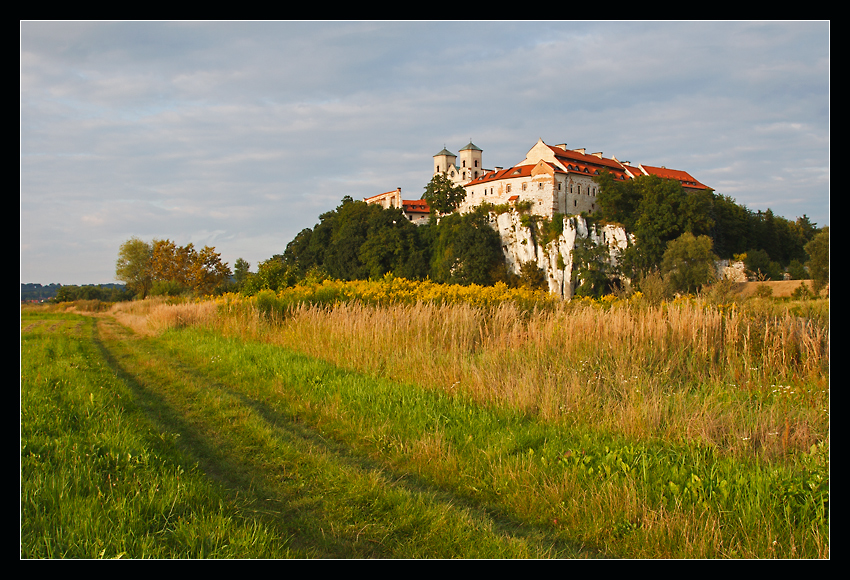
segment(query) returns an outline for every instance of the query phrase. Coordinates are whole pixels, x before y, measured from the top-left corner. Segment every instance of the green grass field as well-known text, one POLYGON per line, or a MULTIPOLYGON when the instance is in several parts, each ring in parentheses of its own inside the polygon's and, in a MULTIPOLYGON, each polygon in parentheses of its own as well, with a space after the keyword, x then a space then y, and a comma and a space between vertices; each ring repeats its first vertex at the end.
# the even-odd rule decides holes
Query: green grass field
MULTIPOLYGON (((274 324, 248 335, 231 331, 233 322, 180 325, 153 333, 135 333, 109 316, 21 310, 21 557, 25 558, 829 558, 829 436, 782 453, 740 452, 681 434, 629 433, 604 422, 551 417, 526 405, 503 404, 470 391, 435 388, 432 379, 416 381, 367 362, 362 371, 269 339, 274 324)), ((701 405, 727 405, 740 415, 783 408, 771 394, 747 392, 746 396, 700 397, 701 405)), ((801 405, 821 408, 829 398, 810 396, 801 405)))

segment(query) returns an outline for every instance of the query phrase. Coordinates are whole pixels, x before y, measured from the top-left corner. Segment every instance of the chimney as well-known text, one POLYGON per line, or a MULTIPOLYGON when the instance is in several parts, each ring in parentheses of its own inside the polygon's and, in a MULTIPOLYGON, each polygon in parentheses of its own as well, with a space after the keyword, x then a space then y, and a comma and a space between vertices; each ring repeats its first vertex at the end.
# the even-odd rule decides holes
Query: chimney
POLYGON ((602 152, 596 152, 591 154, 591 155, 595 156, 601 159, 602 157, 602 152))
POLYGON ((565 151, 567 150, 567 144, 565 143, 561 144, 556 145, 556 147, 560 148, 565 151))
POLYGON ((585 148, 581 148, 577 149, 572 150, 576 152, 577 152, 583 155, 585 154, 586 150, 585 148))

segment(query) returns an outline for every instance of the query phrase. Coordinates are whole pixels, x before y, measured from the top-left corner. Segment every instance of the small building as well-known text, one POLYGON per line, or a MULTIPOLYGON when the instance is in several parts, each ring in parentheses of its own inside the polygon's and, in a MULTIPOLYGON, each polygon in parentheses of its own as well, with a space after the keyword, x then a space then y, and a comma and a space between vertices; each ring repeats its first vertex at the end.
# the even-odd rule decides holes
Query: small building
POLYGON ((427 201, 421 199, 415 200, 403 200, 401 196, 401 187, 395 190, 375 195, 364 199, 367 204, 379 204, 386 209, 393 207, 401 209, 407 219, 417 225, 428 222, 430 214, 430 208, 427 201))

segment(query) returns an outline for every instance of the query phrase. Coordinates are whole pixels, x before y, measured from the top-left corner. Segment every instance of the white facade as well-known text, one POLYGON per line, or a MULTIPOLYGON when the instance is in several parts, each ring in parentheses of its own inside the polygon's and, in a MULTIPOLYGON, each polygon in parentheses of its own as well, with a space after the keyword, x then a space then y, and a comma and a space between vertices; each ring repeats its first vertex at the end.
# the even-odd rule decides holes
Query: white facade
POLYGON ((598 209, 598 187, 593 178, 603 171, 608 171, 615 179, 626 180, 645 175, 652 175, 679 180, 687 190, 708 189, 685 172, 658 167, 642 166, 603 157, 601 152, 589 154, 583 149, 568 149, 565 143, 551 147, 539 139, 520 163, 507 169, 497 168, 488 170, 482 167, 482 150, 470 142, 457 156, 445 149, 434 156, 434 173, 444 173, 456 183, 463 185, 467 192, 467 196, 457 210, 468 211, 484 203, 499 205, 521 202, 530 203, 532 213, 549 217, 556 213, 577 215, 583 212, 592 213, 598 209))

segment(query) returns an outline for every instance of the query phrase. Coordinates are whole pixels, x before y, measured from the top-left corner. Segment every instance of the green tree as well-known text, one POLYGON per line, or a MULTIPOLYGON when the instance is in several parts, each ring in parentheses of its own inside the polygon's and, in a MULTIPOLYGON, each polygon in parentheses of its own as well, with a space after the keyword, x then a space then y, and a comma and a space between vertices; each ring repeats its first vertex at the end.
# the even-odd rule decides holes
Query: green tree
POLYGON ((240 257, 234 262, 234 278, 236 283, 237 289, 241 289, 250 274, 250 270, 251 264, 240 257))
POLYGON ((445 215, 453 212, 466 197, 466 191, 462 186, 453 184, 453 181, 444 174, 438 172, 431 180, 425 188, 425 192, 422 197, 429 205, 432 215, 445 215))
POLYGON ((294 286, 299 278, 296 270, 293 266, 285 264, 282 256, 276 255, 271 258, 259 264, 257 272, 249 275, 242 286, 242 293, 248 295, 254 295, 261 291, 268 290, 275 292, 287 287, 294 286))
POLYGON ((544 270, 538 266, 536 261, 531 260, 520 265, 519 284, 522 286, 534 290, 548 289, 546 274, 544 270))
POLYGON ((695 236, 688 231, 676 239, 669 242, 661 263, 661 273, 674 292, 694 293, 716 279, 715 264, 717 257, 713 251, 713 244, 711 238, 706 235, 695 236))
POLYGON ((431 268, 431 278, 438 282, 446 283, 490 285, 504 268, 504 257, 501 250, 501 242, 498 232, 490 226, 488 214, 482 210, 465 214, 453 213, 442 218, 436 230, 433 245, 431 268))
POLYGON ((595 298, 601 297, 609 288, 613 279, 617 274, 617 269, 610 264, 608 247, 603 244, 597 244, 588 236, 587 238, 576 238, 572 254, 573 267, 571 277, 571 282, 574 288, 573 294, 580 297, 585 296, 595 298))
POLYGON ((792 280, 804 280, 808 279, 808 273, 803 263, 796 259, 792 260, 787 269, 789 275, 792 280))
POLYGON ((116 265, 116 279, 125 283, 130 290, 142 298, 146 297, 152 286, 152 275, 151 268, 152 246, 137 237, 133 237, 122 244, 119 249, 116 265))
POLYGON ((809 258, 807 265, 814 286, 814 290, 816 294, 829 283, 829 227, 824 227, 821 232, 815 235, 805 246, 805 250, 809 258))
POLYGON ((744 261, 745 267, 749 275, 759 280, 782 280, 783 276, 781 268, 778 262, 771 260, 770 255, 765 250, 757 249, 752 249, 747 252, 744 261))
POLYGON ((627 181, 615 181, 609 174, 603 174, 596 179, 600 186, 598 201, 601 208, 601 219, 620 223, 635 236, 635 242, 629 245, 622 257, 622 266, 630 278, 636 278, 640 272, 648 272, 660 265, 668 242, 687 232, 697 235, 708 234, 716 224, 713 215, 714 196, 711 190, 687 193, 678 180, 664 179, 654 176, 643 176, 627 181))

